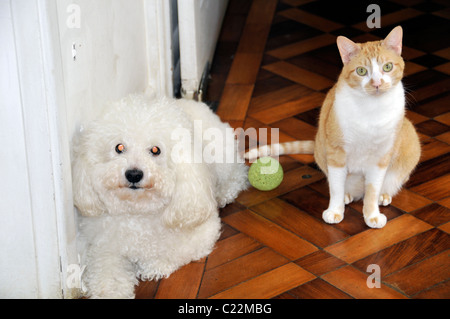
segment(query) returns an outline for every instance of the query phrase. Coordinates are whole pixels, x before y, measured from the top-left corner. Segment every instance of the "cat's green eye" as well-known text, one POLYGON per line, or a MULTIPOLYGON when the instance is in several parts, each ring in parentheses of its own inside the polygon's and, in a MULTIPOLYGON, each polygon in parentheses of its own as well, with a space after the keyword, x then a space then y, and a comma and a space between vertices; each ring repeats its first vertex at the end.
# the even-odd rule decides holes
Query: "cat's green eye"
POLYGON ((393 68, 393 64, 390 62, 383 65, 383 71, 386 72, 390 72, 393 68))
POLYGON ((356 73, 361 76, 363 76, 367 74, 367 69, 363 67, 357 67, 356 69, 356 73))

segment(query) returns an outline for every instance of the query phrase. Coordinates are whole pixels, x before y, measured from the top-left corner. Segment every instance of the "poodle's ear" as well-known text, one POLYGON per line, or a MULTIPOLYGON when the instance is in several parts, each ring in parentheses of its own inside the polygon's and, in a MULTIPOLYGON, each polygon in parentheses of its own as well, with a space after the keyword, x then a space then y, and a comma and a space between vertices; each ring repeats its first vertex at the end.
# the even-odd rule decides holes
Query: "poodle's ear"
POLYGON ((175 188, 171 202, 165 210, 162 217, 166 225, 170 227, 194 227, 202 223, 206 220, 213 214, 217 212, 217 203, 213 195, 213 186, 210 174, 206 165, 202 163, 177 163, 175 168, 176 180, 175 188))
POLYGON ((86 139, 83 135, 87 132, 83 132, 82 134, 74 139, 73 146, 72 175, 74 204, 83 216, 100 216, 105 212, 103 204, 94 188, 93 181, 93 176, 87 172, 92 165, 88 162, 86 151, 83 146, 86 139))

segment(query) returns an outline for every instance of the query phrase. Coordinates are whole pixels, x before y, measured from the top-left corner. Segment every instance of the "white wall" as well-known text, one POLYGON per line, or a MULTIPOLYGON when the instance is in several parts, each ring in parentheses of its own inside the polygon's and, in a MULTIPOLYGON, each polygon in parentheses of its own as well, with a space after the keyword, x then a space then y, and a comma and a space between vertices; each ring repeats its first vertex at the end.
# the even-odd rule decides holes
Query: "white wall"
POLYGON ((77 128, 79 123, 95 117, 105 102, 115 100, 133 92, 145 91, 148 83, 147 53, 144 0, 75 0, 57 0, 64 81, 66 96, 68 124, 73 130, 77 128))

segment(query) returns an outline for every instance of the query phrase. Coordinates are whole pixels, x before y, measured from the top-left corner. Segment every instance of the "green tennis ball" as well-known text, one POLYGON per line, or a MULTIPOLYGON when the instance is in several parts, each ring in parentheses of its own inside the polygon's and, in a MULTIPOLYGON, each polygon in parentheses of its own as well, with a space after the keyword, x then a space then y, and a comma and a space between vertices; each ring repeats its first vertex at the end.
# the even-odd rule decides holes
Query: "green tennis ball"
POLYGON ((248 172, 248 178, 251 185, 255 188, 262 191, 269 191, 274 189, 280 185, 282 181, 284 176, 282 167, 280 163, 275 159, 271 157, 262 157, 252 164, 248 172))

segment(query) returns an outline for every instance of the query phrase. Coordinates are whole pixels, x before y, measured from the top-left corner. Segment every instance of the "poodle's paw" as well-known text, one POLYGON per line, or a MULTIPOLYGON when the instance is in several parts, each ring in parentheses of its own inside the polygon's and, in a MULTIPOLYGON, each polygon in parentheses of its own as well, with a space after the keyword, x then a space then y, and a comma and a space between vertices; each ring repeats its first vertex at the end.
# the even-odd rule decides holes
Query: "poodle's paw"
POLYGON ((329 224, 335 224, 339 223, 343 220, 344 216, 344 213, 345 212, 332 209, 328 209, 323 212, 322 217, 325 222, 329 224))
POLYGON ((114 280, 108 280, 108 282, 99 282, 90 285, 88 294, 91 299, 134 299, 135 295, 134 293, 135 285, 135 281, 123 280, 124 278, 114 280))
POLYGON ((174 263, 167 260, 153 260, 150 262, 142 262, 142 261, 137 264, 136 271, 136 276, 142 280, 146 281, 149 280, 158 280, 162 278, 167 278, 182 265, 174 263))
POLYGON ((364 218, 366 225, 372 228, 382 228, 386 225, 387 219, 385 215, 380 213, 376 214, 371 215, 373 216, 364 217, 364 218))
POLYGON ((390 195, 386 194, 382 194, 381 196, 380 194, 379 201, 379 205, 386 206, 388 206, 392 201, 392 197, 390 195))
POLYGON ((86 284, 87 292, 87 296, 93 299, 133 299, 135 296, 134 289, 138 281, 134 272, 129 269, 127 270, 110 266, 110 269, 106 266, 95 269, 97 271, 93 271, 88 267, 82 282, 86 284), (104 271, 105 268, 110 271, 104 271))
POLYGON ((352 195, 348 193, 346 193, 344 198, 344 202, 346 206, 347 205, 353 202, 354 199, 352 195))

